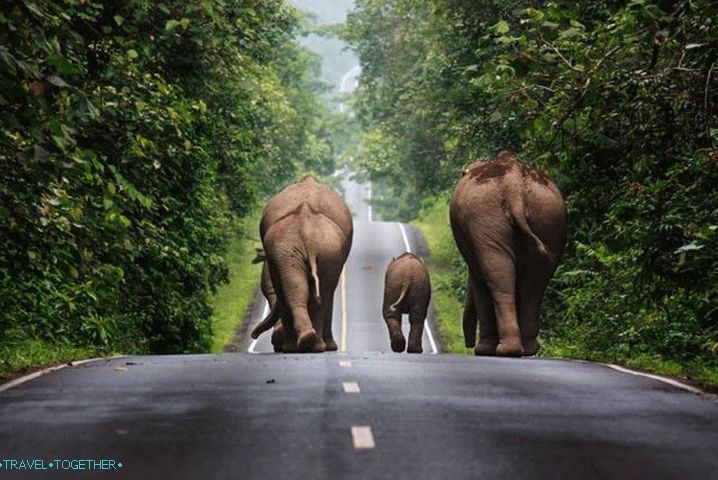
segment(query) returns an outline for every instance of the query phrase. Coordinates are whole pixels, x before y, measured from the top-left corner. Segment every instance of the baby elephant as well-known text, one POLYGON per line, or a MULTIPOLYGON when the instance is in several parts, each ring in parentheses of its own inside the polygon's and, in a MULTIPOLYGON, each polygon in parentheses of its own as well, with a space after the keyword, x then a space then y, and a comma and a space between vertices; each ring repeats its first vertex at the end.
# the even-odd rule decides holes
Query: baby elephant
POLYGON ((388 327, 392 351, 397 352, 404 352, 406 342, 401 327, 402 314, 409 313, 410 329, 408 347, 407 352, 412 353, 422 353, 422 340, 424 324, 431 295, 431 289, 428 271, 422 260, 414 254, 407 252, 392 260, 386 269, 383 308, 383 315, 388 327))

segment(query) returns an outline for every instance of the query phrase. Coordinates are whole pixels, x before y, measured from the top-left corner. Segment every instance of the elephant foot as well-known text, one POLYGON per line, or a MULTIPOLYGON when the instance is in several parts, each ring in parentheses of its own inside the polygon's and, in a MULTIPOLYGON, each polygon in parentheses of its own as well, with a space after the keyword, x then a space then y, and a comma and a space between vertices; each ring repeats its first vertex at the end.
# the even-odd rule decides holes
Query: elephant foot
POLYGON ((496 348, 496 356, 513 357, 519 357, 523 354, 523 350, 522 345, 520 339, 516 338, 509 338, 505 340, 501 340, 496 348))
POLYGON ((316 353, 322 353, 326 351, 327 349, 327 345, 323 339, 319 338, 315 343, 313 348, 313 352, 316 353))
POLYGON ((297 349, 301 352, 309 352, 313 351, 318 338, 315 330, 312 328, 305 331, 298 335, 297 345, 297 349))
POLYGON ((291 342, 290 340, 286 340, 281 348, 281 352, 284 353, 297 353, 298 351, 296 343, 291 342))
POLYGON ((480 342, 475 346, 474 351, 475 355, 480 356, 496 356, 497 345, 495 343, 485 342, 480 342))
POLYGON ((330 338, 325 340, 326 344, 326 351, 336 351, 338 350, 338 346, 337 344, 333 338, 330 338))
POLYGON ((275 328, 273 332, 272 331, 271 342, 275 352, 281 352, 283 344, 285 343, 284 338, 284 334, 283 329, 279 328, 275 328))
POLYGON ((407 353, 410 353, 419 354, 423 353, 423 349, 420 343, 418 346, 414 345, 409 345, 408 350, 407 348, 407 353))
POLYGON ((535 339, 527 339, 522 341, 523 345, 523 356, 532 356, 537 354, 540 349, 540 343, 535 339))
POLYGON ((406 340, 401 332, 395 333, 397 332, 393 332, 390 336, 391 348, 393 352, 400 353, 404 351, 406 347, 406 340))

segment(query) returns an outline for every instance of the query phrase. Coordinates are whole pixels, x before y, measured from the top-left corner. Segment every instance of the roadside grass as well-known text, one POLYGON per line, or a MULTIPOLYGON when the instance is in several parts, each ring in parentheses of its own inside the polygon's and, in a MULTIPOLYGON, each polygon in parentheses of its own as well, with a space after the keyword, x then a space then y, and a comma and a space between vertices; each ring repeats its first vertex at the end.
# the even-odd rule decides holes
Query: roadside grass
POLYGON ((76 347, 68 344, 51 342, 35 339, 26 339, 13 342, 6 342, 0 349, 0 381, 4 381, 29 372, 50 366, 77 360, 109 355, 112 353, 102 349, 82 347, 76 347))
POLYGON ((452 287, 456 273, 452 267, 452 262, 459 256, 449 224, 448 199, 439 199, 428 208, 424 208, 418 219, 411 223, 420 229, 425 236, 430 253, 427 263, 429 268, 432 285, 432 298, 436 309, 438 325, 440 330, 442 351, 451 353, 468 354, 472 352, 464 347, 462 324, 463 303, 458 301, 452 287))
POLYGON ((697 383, 709 391, 718 392, 718 367, 706 364, 700 358, 687 361, 682 363, 675 360, 665 359, 658 356, 642 354, 631 356, 622 355, 612 352, 597 352, 586 349, 581 346, 559 338, 542 339, 542 348, 539 356, 554 358, 567 358, 615 364, 641 371, 685 379, 697 383))
POLYGON ((260 246, 257 230, 259 222, 260 212, 256 213, 245 218, 239 223, 237 230, 237 236, 231 240, 226 258, 229 269, 229 282, 219 287, 217 291, 210 300, 213 311, 211 319, 212 331, 211 352, 216 353, 222 352, 225 346, 233 339, 241 325, 244 314, 251 302, 259 282, 262 265, 250 263, 255 255, 255 248, 260 246))
MULTIPOLYGON (((432 284, 432 296, 437 312, 437 318, 442 341, 442 351, 449 353, 464 354, 473 354, 472 350, 464 347, 462 324, 463 303, 457 299, 456 290, 466 278, 456 278, 461 275, 454 265, 460 257, 455 245, 449 222, 449 208, 448 199, 440 198, 435 200, 421 211, 418 219, 412 222, 425 236, 430 252, 428 260, 432 284)), ((545 335, 541 339, 542 348, 539 354, 542 357, 566 358, 616 364, 642 371, 682 378, 699 383, 708 390, 714 391, 718 390, 718 367, 706 363, 700 358, 682 362, 644 354, 629 355, 616 351, 598 352, 587 349, 578 339, 580 335, 570 338, 545 335)))

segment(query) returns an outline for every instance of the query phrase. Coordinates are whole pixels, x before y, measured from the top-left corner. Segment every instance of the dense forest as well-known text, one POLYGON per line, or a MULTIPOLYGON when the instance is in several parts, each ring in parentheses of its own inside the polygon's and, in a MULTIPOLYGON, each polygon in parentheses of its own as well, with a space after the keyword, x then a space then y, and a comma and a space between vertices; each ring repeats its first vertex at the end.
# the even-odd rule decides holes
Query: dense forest
MULTIPOLYGON (((568 252, 551 286, 544 307, 543 341, 546 353, 627 363, 718 383, 718 70, 718 2, 706 0, 674 1, 635 0, 598 2, 499 0, 472 2, 457 0, 360 0, 342 33, 360 55, 363 73, 354 107, 366 132, 356 167, 392 194, 376 200, 385 218, 409 220, 420 216, 419 225, 437 219, 432 228, 448 232, 447 197, 466 164, 509 148, 556 179, 568 203, 570 219, 568 252)), ((443 294, 463 303, 465 268, 455 253, 442 257, 450 272, 438 280, 438 305, 443 294)), ((458 314, 441 322, 460 322, 458 314)), ((451 328, 441 325, 445 338, 451 328)))
POLYGON ((31 364, 100 353, 193 352, 207 351, 211 338, 209 296, 227 277, 225 254, 229 239, 238 236, 239 221, 255 212, 261 200, 301 172, 333 173, 332 125, 319 78, 319 58, 299 45, 295 39, 302 22, 299 12, 281 0, 196 1, 3 0, 0 12, 0 307, 0 372, 31 364))
POLYGON ((555 179, 570 206, 569 249, 546 296, 542 337, 545 354, 621 362, 718 383, 718 2, 713 0, 669 1, 634 0, 590 2, 507 0, 359 0, 346 25, 323 30, 341 35, 359 55, 363 72, 358 92, 350 101, 355 117, 349 121, 328 108, 318 57, 295 41, 306 21, 283 0, 176 1, 0 0, 0 373, 28 365, 96 354, 206 352, 213 342, 212 295, 228 279, 228 252, 234 240, 255 235, 253 221, 263 200, 301 172, 333 173, 339 152, 356 139, 353 169, 375 183, 375 205, 384 219, 415 220, 427 234, 445 349, 466 351, 453 343, 465 291, 465 267, 452 246, 447 215, 449 194, 466 164, 508 148, 555 179))

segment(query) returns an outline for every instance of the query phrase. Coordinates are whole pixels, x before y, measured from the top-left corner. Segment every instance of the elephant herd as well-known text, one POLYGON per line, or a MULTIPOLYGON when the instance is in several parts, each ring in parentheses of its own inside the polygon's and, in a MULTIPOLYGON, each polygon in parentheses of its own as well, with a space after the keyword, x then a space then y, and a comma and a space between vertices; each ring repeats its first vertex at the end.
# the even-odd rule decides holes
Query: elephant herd
MULTIPOLYGON (((543 295, 563 253, 567 234, 567 212, 562 196, 555 184, 541 172, 520 161, 511 152, 503 151, 492 160, 473 163, 465 169, 454 190, 450 206, 450 223, 457 247, 468 267, 468 283, 463 315, 463 330, 466 348, 473 347, 476 355, 518 356, 536 354, 538 350, 539 317, 543 295), (480 338, 476 342, 477 324, 480 338)), ((252 339, 272 328, 272 344, 276 352, 320 352, 338 350, 331 330, 334 293, 352 245, 353 221, 348 206, 335 190, 309 175, 271 198, 265 207, 260 224, 262 248, 254 261, 263 261, 261 288, 270 305, 270 312, 251 332, 252 339)), ((382 313, 387 326, 392 350, 398 352, 421 353, 423 329, 431 294, 428 270, 419 257, 407 252, 392 260, 386 270, 382 313), (401 330, 402 314, 409 314, 410 330, 408 344, 401 330)))

